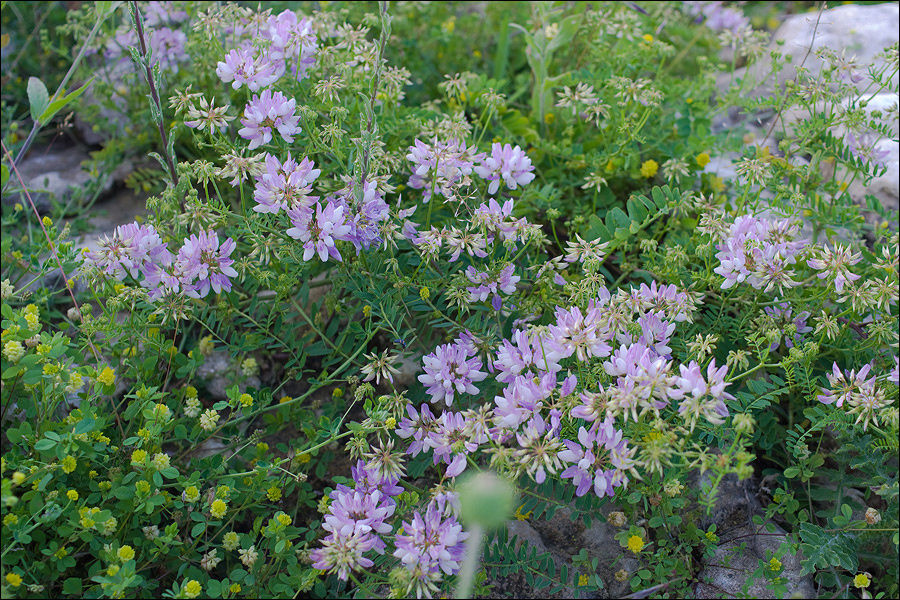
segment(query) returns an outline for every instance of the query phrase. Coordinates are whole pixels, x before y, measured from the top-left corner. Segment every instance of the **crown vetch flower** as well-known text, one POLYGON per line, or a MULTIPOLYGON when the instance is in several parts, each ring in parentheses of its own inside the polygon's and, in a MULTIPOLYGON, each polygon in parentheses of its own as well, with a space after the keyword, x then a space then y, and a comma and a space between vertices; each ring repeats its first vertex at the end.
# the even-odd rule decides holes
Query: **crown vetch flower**
POLYGON ((443 518, 441 508, 433 502, 428 505, 424 518, 420 512, 415 512, 411 521, 403 522, 402 533, 398 533, 395 538, 396 551, 392 554, 408 569, 413 570, 418 567, 423 573, 437 573, 441 571, 449 576, 458 572, 465 550, 464 542, 468 537, 468 533, 462 531, 462 527, 453 516, 443 518))
POLYGON ((237 132, 242 137, 250 141, 249 147, 251 150, 271 141, 273 137, 273 129, 277 131, 286 142, 293 143, 293 136, 300 132, 299 121, 299 116, 295 115, 296 100, 286 98, 281 92, 268 90, 264 90, 260 95, 254 95, 245 108, 241 123, 245 126, 237 132))
POLYGON ((390 216, 390 209, 384 199, 384 194, 379 190, 375 181, 367 180, 362 183, 362 190, 358 182, 354 181, 328 199, 337 205, 345 207, 344 214, 350 229, 346 239, 352 242, 358 254, 363 250, 368 250, 371 244, 382 242, 379 225, 390 216))
POLYGON ((232 286, 230 278, 237 276, 236 270, 231 266, 235 261, 229 257, 237 245, 230 237, 220 244, 216 231, 206 231, 192 235, 186 239, 176 258, 175 272, 186 294, 196 298, 205 297, 211 289, 217 293, 230 291, 232 286))
POLYGON ((225 60, 217 63, 216 73, 223 82, 231 84, 232 88, 236 90, 245 85, 253 92, 271 85, 284 73, 283 62, 280 70, 276 63, 265 60, 260 56, 255 57, 251 48, 247 46, 239 49, 233 49, 226 54, 225 60))
POLYGON ((732 395, 724 391, 727 384, 725 378, 728 368, 727 364, 716 370, 715 358, 708 365, 705 379, 701 367, 693 360, 688 366, 679 365, 680 376, 675 377, 674 387, 669 390, 669 396, 673 399, 681 401, 677 412, 689 421, 692 432, 699 416, 703 416, 710 423, 716 425, 722 424, 729 413, 724 401, 735 399, 732 395))
POLYGON ((387 546, 378 534, 385 535, 392 531, 391 524, 385 521, 394 514, 395 506, 394 500, 385 496, 378 490, 352 490, 340 484, 331 495, 330 513, 325 515, 322 527, 337 537, 347 537, 354 534, 371 534, 375 542, 372 548, 381 555, 387 546))
POLYGON ((488 193, 492 195, 498 192, 501 181, 510 189, 515 190, 521 185, 527 185, 535 178, 534 169, 530 159, 518 145, 514 147, 508 144, 493 143, 490 156, 486 157, 480 165, 474 167, 475 172, 484 179, 490 181, 488 193))
POLYGON ((499 293, 512 294, 516 292, 516 285, 521 278, 514 274, 514 266, 510 263, 498 272, 493 273, 489 271, 480 272, 471 265, 465 271, 466 276, 474 285, 466 288, 472 301, 483 301, 492 296, 492 305, 495 310, 500 310, 503 303, 499 293))
POLYGON ((142 273, 156 266, 168 266, 172 261, 172 255, 167 249, 167 243, 162 242, 160 236, 152 225, 141 225, 135 222, 118 226, 111 237, 100 238, 98 250, 87 253, 86 257, 99 267, 108 275, 120 281, 127 275, 137 278, 142 273))
POLYGON ((254 193, 254 199, 257 203, 252 210, 262 213, 276 213, 280 211, 298 207, 302 209, 311 207, 318 197, 310 195, 313 183, 321 173, 321 169, 316 169, 313 161, 305 157, 298 163, 288 152, 286 160, 282 162, 276 157, 270 154, 265 155, 265 172, 258 176, 254 193))
POLYGON ((842 407, 845 402, 850 401, 863 390, 874 387, 875 379, 874 374, 871 378, 866 379, 871 370, 871 364, 866 364, 859 371, 851 370, 846 376, 834 361, 831 374, 826 374, 830 389, 817 396, 818 400, 825 404, 834 404, 838 407, 842 407))
POLYGON ((316 203, 314 212, 310 209, 296 207, 288 211, 293 227, 289 228, 286 233, 291 237, 302 241, 304 250, 303 260, 307 261, 316 255, 325 263, 330 257, 340 262, 342 258, 335 245, 336 241, 349 239, 351 228, 346 222, 344 215, 344 207, 328 202, 323 210, 321 203, 316 203))
POLYGON ((423 364, 424 374, 418 376, 418 380, 426 386, 432 402, 436 403, 443 400, 447 406, 451 405, 456 393, 478 394, 478 389, 474 384, 485 379, 487 374, 479 370, 482 366, 482 362, 477 356, 469 357, 469 353, 463 345, 454 343, 441 345, 435 348, 434 352, 423 357, 423 364))
POLYGON ((347 536, 333 534, 323 539, 321 548, 314 549, 310 554, 314 568, 334 573, 341 579, 347 581, 350 572, 372 567, 374 562, 364 556, 364 553, 374 548, 377 542, 375 536, 355 530, 347 536))
POLYGON ((853 253, 850 248, 837 244, 832 251, 826 243, 820 253, 820 257, 812 258, 807 261, 808 266, 821 272, 816 276, 820 279, 833 279, 835 291, 839 293, 843 292, 844 285, 860 279, 860 276, 850 272, 849 267, 859 262, 862 257, 860 252, 853 253))
POLYGON ((729 229, 725 238, 717 247, 718 251, 716 257, 721 264, 713 270, 725 279, 721 287, 727 289, 739 283, 746 281, 756 289, 763 289, 767 292, 774 288, 794 287, 799 284, 792 279, 793 273, 789 266, 795 263, 800 252, 808 243, 804 240, 798 240, 799 224, 792 219, 770 220, 757 218, 746 214, 736 219, 729 229))
POLYGON ((602 422, 596 421, 591 430, 586 430, 583 426, 579 428, 578 443, 570 440, 564 440, 566 449, 559 453, 559 459, 571 464, 559 475, 564 479, 571 478, 577 487, 576 495, 580 497, 593 487, 594 493, 600 498, 614 495, 614 489, 628 483, 626 472, 634 467, 631 457, 634 453, 634 449, 629 449, 622 431, 615 428, 610 418, 602 422))

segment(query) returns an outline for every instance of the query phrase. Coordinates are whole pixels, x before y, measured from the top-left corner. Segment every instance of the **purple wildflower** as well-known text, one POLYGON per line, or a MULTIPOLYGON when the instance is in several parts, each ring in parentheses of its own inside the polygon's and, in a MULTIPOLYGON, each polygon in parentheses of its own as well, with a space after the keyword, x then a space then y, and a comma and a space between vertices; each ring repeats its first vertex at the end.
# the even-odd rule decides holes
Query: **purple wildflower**
POLYGON ((550 337, 541 337, 534 334, 530 335, 520 329, 513 333, 510 340, 503 339, 497 351, 497 357, 493 365, 501 372, 496 377, 497 381, 504 383, 510 383, 520 374, 533 376, 543 372, 556 373, 561 369, 559 362, 565 355, 564 350, 550 337))
POLYGON ((494 400, 496 405, 494 412, 495 423, 500 427, 516 428, 538 414, 543 405, 543 401, 550 397, 557 385, 556 374, 546 373, 540 377, 528 376, 516 376, 511 383, 504 388, 501 396, 495 396, 494 400))
POLYGON ((883 168, 887 167, 887 159, 890 155, 890 151, 889 147, 885 146, 875 134, 871 132, 857 133, 850 131, 847 136, 847 142, 848 148, 853 156, 859 160, 869 163, 872 163, 879 167, 883 168))
POLYGON ((345 207, 344 214, 350 229, 346 239, 352 242, 358 254, 362 250, 368 250, 371 245, 382 241, 380 236, 379 225, 390 216, 389 208, 384 199, 384 195, 378 188, 376 182, 367 180, 363 183, 361 191, 359 184, 355 181, 329 198, 334 201, 336 205, 345 207))
POLYGON ((282 163, 272 154, 266 154, 265 163, 266 171, 258 177, 254 193, 254 199, 257 203, 252 210, 262 213, 273 213, 294 208, 309 209, 319 197, 309 195, 312 191, 312 185, 321 172, 309 158, 303 158, 298 164, 288 152, 287 159, 282 163))
POLYGON ((293 136, 300 132, 299 117, 295 114, 296 100, 286 98, 281 92, 265 90, 260 94, 254 96, 245 108, 241 123, 245 126, 237 132, 242 138, 250 140, 249 146, 251 150, 271 141, 273 137, 273 129, 277 130, 284 140, 289 143, 293 142, 293 136))
POLYGON ((834 362, 831 374, 825 374, 829 384, 829 390, 823 390, 823 394, 817 396, 818 400, 825 404, 834 404, 840 408, 847 401, 851 402, 861 391, 874 387, 876 377, 866 378, 871 370, 871 364, 864 365, 858 373, 853 369, 846 376, 834 362))
POLYGON ((153 225, 141 225, 135 222, 118 226, 110 238, 102 237, 99 242, 99 250, 90 252, 85 256, 110 276, 121 281, 128 274, 137 279, 139 275, 156 266, 168 266, 172 261, 172 257, 153 225))
POLYGON ((700 415, 713 425, 721 425, 729 412, 724 400, 734 400, 733 396, 724 391, 728 383, 724 380, 728 369, 726 364, 717 370, 714 358, 708 366, 705 379, 701 367, 693 360, 688 366, 680 365, 680 376, 675 378, 675 386, 669 390, 669 395, 672 399, 681 400, 678 410, 679 414, 690 422, 690 428, 692 432, 700 415))
POLYGON ((233 49, 226 55, 225 60, 217 63, 216 73, 223 82, 230 83, 233 89, 237 90, 243 85, 247 85, 248 89, 253 92, 271 85, 283 74, 283 68, 279 71, 276 64, 266 60, 261 56, 254 57, 253 50, 249 46, 238 49, 233 49))
POLYGON ((516 285, 521 278, 513 274, 514 268, 513 264, 509 264, 498 272, 493 273, 489 271, 481 272, 471 265, 467 268, 465 273, 468 279, 475 285, 466 288, 470 295, 471 301, 483 301, 492 296, 492 305, 495 310, 500 310, 502 303, 500 292, 507 294, 513 294, 516 290, 516 285))
POLYGON ((806 240, 796 240, 800 225, 789 219, 771 221, 747 215, 737 218, 729 229, 726 238, 716 247, 719 251, 715 256, 721 263, 714 271, 725 278, 721 289, 727 289, 746 280, 753 288, 769 291, 774 287, 783 288, 799 285, 792 279, 793 273, 789 267, 796 262, 798 254, 806 245, 806 240))
POLYGON ((316 254, 322 262, 327 262, 330 257, 340 262, 342 258, 335 245, 336 240, 348 240, 351 228, 346 222, 344 216, 344 207, 328 202, 324 210, 319 202, 315 204, 315 211, 301 207, 295 207, 287 212, 293 226, 285 232, 291 237, 302 241, 304 249, 303 260, 308 261, 316 254))
MULTIPOLYGON (((810 315, 809 311, 804 311, 794 316, 792 306, 787 302, 783 302, 775 306, 764 308, 764 312, 774 318, 775 322, 775 328, 785 334, 783 339, 787 349, 793 348, 794 346, 802 341, 802 334, 810 332, 814 329, 807 325, 807 319, 810 315), (786 334, 786 326, 792 325, 796 328, 796 333, 790 337, 786 334)), ((780 345, 782 339, 778 339, 773 342, 770 347, 770 352, 774 352, 780 345)))
POLYGON ((466 348, 459 344, 443 344, 435 348, 434 352, 423 357, 423 364, 424 374, 418 376, 418 380, 427 386, 426 392, 431 396, 431 402, 437 403, 443 400, 449 408, 452 403, 456 393, 477 394, 478 390, 474 384, 485 379, 487 374, 479 370, 482 366, 481 360, 476 356, 471 358, 466 348))
POLYGON ((211 289, 217 293, 230 291, 232 286, 230 278, 237 276, 230 255, 236 247, 234 240, 229 238, 220 244, 215 231, 207 231, 187 238, 178 253, 176 261, 176 273, 187 295, 197 298, 205 297, 211 289))
POLYGON ((563 440, 567 449, 559 453, 559 459, 571 464, 559 475, 564 479, 571 478, 577 487, 576 496, 582 497, 593 487, 594 493, 600 498, 614 495, 614 488, 628 484, 627 471, 634 468, 633 459, 634 449, 629 448, 621 430, 616 429, 611 418, 601 422, 596 422, 589 432, 583 426, 579 428, 578 437, 579 444, 569 440, 563 440))
POLYGON ((489 181, 488 194, 496 194, 502 181, 509 189, 514 190, 521 185, 528 185, 535 177, 533 172, 534 168, 529 158, 517 144, 514 148, 508 144, 493 143, 491 155, 485 158, 482 163, 474 168, 475 172, 484 179, 489 181))
POLYGON ((480 444, 488 441, 486 436, 476 436, 470 428, 463 413, 458 412, 444 411, 436 421, 436 427, 426 440, 425 446, 433 449, 433 458, 434 464, 441 462, 447 464, 446 477, 455 477, 464 471, 467 465, 466 457, 476 451, 480 444))
POLYGON ((364 461, 358 460, 356 465, 351 467, 351 476, 355 483, 355 489, 367 493, 371 493, 377 491, 386 496, 391 497, 395 496, 401 493, 404 489, 399 484, 399 476, 390 476, 386 477, 376 469, 368 467, 364 461))
POLYGON ((372 548, 381 555, 384 551, 386 546, 379 534, 383 535, 392 532, 391 524, 384 522, 394 514, 395 502, 378 491, 351 490, 345 486, 340 486, 331 495, 331 502, 329 506, 329 514, 325 515, 322 527, 336 537, 348 537, 355 534, 372 534, 375 542, 372 548))
POLYGON ((414 457, 418 455, 423 449, 427 449, 426 444, 431 434, 436 431, 438 425, 437 420, 429 408, 428 404, 421 404, 421 412, 417 411, 411 403, 406 406, 407 416, 400 420, 397 427, 396 432, 398 436, 404 439, 413 438, 407 450, 408 454, 414 457))
POLYGON ((555 313, 557 323, 548 327, 549 331, 555 342, 564 352, 563 356, 568 357, 575 354, 579 361, 586 361, 590 357, 603 357, 608 356, 612 348, 607 342, 611 336, 608 330, 602 323, 600 317, 599 307, 595 301, 591 300, 584 315, 577 306, 566 310, 557 306, 555 313))
POLYGON ((465 142, 453 140, 447 142, 435 140, 429 145, 416 138, 413 146, 409 146, 409 154, 405 157, 413 163, 413 172, 408 182, 410 188, 423 190, 423 202, 430 202, 432 189, 448 200, 455 198, 455 188, 472 173, 475 162, 482 159, 483 155, 475 153, 474 147, 466 147, 465 142))
POLYGON ((371 567, 375 565, 373 561, 363 556, 364 553, 374 548, 377 542, 374 535, 355 531, 347 536, 331 535, 322 540, 323 547, 315 549, 310 553, 314 568, 336 573, 339 578, 346 581, 350 572, 371 567))
POLYGON ((849 267, 861 261, 861 253, 855 253, 848 247, 844 247, 838 244, 832 251, 826 244, 820 252, 819 257, 808 259, 807 264, 812 268, 821 272, 816 276, 820 279, 833 279, 834 288, 837 293, 842 293, 845 284, 858 280, 860 276, 850 272, 849 267))
POLYGON ((403 533, 398 533, 395 538, 396 551, 392 555, 400 559, 403 565, 418 577, 417 595, 423 592, 430 597, 430 591, 434 589, 434 582, 440 579, 440 574, 452 575, 459 571, 465 550, 464 542, 468 537, 454 517, 443 518, 438 503, 430 502, 423 517, 420 512, 415 512, 411 521, 403 522, 402 529, 403 533))
POLYGON ((701 19, 706 26, 714 31, 728 30, 736 34, 750 25, 749 20, 740 10, 727 6, 721 1, 691 1, 683 3, 690 15, 698 15, 698 23, 701 19))

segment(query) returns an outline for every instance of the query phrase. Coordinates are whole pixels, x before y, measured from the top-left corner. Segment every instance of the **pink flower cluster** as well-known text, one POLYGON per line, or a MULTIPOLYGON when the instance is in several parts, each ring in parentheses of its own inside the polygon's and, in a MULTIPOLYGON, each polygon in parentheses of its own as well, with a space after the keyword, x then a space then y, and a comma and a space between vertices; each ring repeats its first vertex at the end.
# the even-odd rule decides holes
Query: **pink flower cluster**
POLYGON ((211 290, 217 293, 231 291, 231 278, 237 276, 230 256, 237 244, 230 238, 220 243, 215 231, 204 231, 185 239, 177 255, 173 256, 152 225, 141 225, 133 223, 117 227, 112 237, 100 239, 99 250, 86 253, 86 258, 108 275, 121 281, 128 275, 140 282, 142 286, 147 288, 150 299, 154 300, 166 294, 180 292, 195 298, 204 298, 211 290))
POLYGON ((772 220, 746 215, 736 219, 729 228, 725 237, 717 246, 718 252, 715 256, 721 264, 713 270, 725 279, 721 286, 723 290, 745 281, 757 289, 763 289, 768 292, 775 288, 781 290, 799 285, 793 278, 794 274, 792 267, 797 261, 801 252, 807 245, 806 241, 798 238, 800 226, 797 221, 790 219, 772 220))

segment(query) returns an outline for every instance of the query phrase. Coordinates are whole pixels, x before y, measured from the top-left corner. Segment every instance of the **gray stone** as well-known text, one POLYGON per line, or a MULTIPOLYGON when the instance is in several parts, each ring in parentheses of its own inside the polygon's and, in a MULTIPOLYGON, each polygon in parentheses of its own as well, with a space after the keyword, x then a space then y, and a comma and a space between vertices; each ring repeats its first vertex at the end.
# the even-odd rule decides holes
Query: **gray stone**
MULTIPOLYGON (((779 549, 787 534, 777 524, 769 522, 761 526, 754 524, 753 517, 762 511, 756 492, 758 488, 752 479, 741 481, 733 474, 723 478, 715 492, 715 502, 710 513, 702 512, 699 524, 702 529, 707 529, 714 524, 720 541, 711 559, 704 557, 695 592, 697 598, 747 597, 756 598, 775 598, 774 592, 768 588, 766 579, 748 580, 751 574, 759 568, 761 562, 767 562, 779 549)), ((779 575, 784 579, 787 590, 786 596, 809 598, 815 597, 815 587, 811 576, 800 576, 802 556, 798 549, 791 548, 780 558, 782 569, 779 575)), ((701 476, 694 472, 688 479, 688 486, 702 488, 712 482, 712 473, 708 471, 701 476)))
MULTIPOLYGON (((776 32, 769 46, 769 50, 777 50, 790 60, 779 74, 776 82, 780 85, 795 78, 800 64, 814 78, 820 74, 825 64, 816 54, 816 49, 827 48, 843 54, 848 58, 855 57, 861 73, 865 73, 865 65, 872 63, 883 66, 884 60, 876 57, 884 48, 897 43, 900 24, 900 8, 895 2, 875 5, 843 5, 823 11, 820 17, 817 11, 788 16, 776 32)), ((771 69, 771 65, 768 61, 769 52, 764 52, 761 59, 747 68, 739 70, 735 77, 750 77, 753 84, 757 86, 757 95, 772 90, 775 81, 762 82, 771 69)), ((869 85, 865 76, 856 86, 862 90, 869 85)), ((723 76, 723 82, 727 83, 729 78, 723 76)))
MULTIPOLYGON (((767 563, 786 539, 786 533, 774 523, 769 523, 764 527, 746 526, 730 531, 726 540, 719 544, 711 559, 705 559, 706 565, 698 575, 699 582, 695 589, 695 597, 700 599, 745 597, 756 598, 775 598, 776 594, 768 586, 766 578, 751 578, 752 573, 758 569, 761 563, 767 563)), ((791 548, 779 559, 783 566, 778 576, 783 579, 786 589, 785 597, 816 598, 816 589, 811 576, 800 576, 802 556, 799 551, 791 552, 791 548)))
POLYGON ((212 400, 227 400, 226 389, 236 383, 243 394, 249 387, 258 389, 261 385, 259 378, 255 376, 245 377, 237 377, 237 366, 226 350, 215 350, 205 358, 204 362, 198 369, 197 373, 198 377, 205 381, 208 394, 212 400))
MULTIPOLYGON (((104 196, 112 190, 114 183, 113 176, 102 176, 99 191, 89 187, 98 179, 82 168, 82 164, 91 159, 85 149, 76 147, 58 150, 32 150, 21 163, 18 169, 31 198, 39 212, 44 213, 51 209, 53 201, 67 203, 81 193, 84 202, 90 200, 92 195, 104 196)), ((27 197, 22 191, 17 178, 12 174, 8 192, 4 194, 4 201, 10 203, 19 202, 28 207, 27 197)))

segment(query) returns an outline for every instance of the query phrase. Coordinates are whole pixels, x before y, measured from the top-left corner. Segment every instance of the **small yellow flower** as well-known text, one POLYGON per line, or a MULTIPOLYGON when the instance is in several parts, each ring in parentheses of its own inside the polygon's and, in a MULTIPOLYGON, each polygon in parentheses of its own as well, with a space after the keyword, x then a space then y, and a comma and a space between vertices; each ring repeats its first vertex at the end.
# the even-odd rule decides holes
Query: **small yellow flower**
POLYGON ((234 583, 230 585, 229 590, 232 594, 236 594, 240 592, 242 588, 241 588, 240 584, 236 583, 234 583))
POLYGON ((289 396, 285 395, 286 396, 282 396, 279 400, 279 404, 283 404, 292 400, 293 399, 289 396))
POLYGON ((627 539, 627 546, 630 551, 636 554, 640 553, 645 545, 645 543, 641 536, 633 535, 627 539))
POLYGON ((283 512, 280 512, 276 517, 279 523, 285 526, 289 526, 291 524, 292 520, 290 516, 283 512))
POLYGON ((651 43, 655 40, 654 39, 653 35, 649 34, 644 34, 642 37, 646 42, 651 43))
POLYGON ((857 588, 868 588, 871 582, 869 575, 866 573, 859 573, 854 577, 853 581, 853 585, 857 588))
POLYGON ((420 294, 419 294, 423 301, 424 300, 428 300, 430 297, 430 290, 426 287, 422 287, 420 290, 420 294))
POLYGON ((13 514, 8 514, 3 517, 3 525, 7 526, 16 525, 18 522, 18 516, 13 514))
POLYGON ((106 366, 98 376, 96 380, 107 386, 112 385, 115 381, 115 372, 110 366, 106 366))
POLYGON ((580 586, 584 586, 588 585, 589 581, 589 577, 587 575, 583 574, 579 576, 578 585, 580 586))
POLYGON ((311 458, 311 456, 307 453, 302 453, 298 455, 297 455, 296 459, 299 464, 305 464, 310 462, 311 458))
POLYGON ((362 311, 363 315, 368 318, 371 314, 371 306, 367 304, 363 306, 362 311))
POLYGON ((98 472, 96 470, 93 470, 89 471, 89 477, 92 479, 96 478, 98 476, 98 472))
POLYGON ((217 498, 212 504, 210 510, 211 515, 215 518, 222 518, 226 514, 227 510, 227 503, 217 498))
POLYGON ((53 554, 57 559, 61 559, 65 558, 68 554, 68 550, 63 546, 56 550, 57 551, 53 554))
POLYGON ((118 549, 117 553, 117 557, 123 562, 131 560, 135 557, 135 552, 133 548, 129 545, 123 545, 118 549))
POLYGON ((709 164, 711 159, 708 153, 704 152, 698 154, 695 159, 697 164, 702 168, 709 164))
POLYGON ((132 453, 131 458, 131 463, 135 465, 143 465, 146 461, 148 456, 147 452, 141 449, 137 449, 132 453))
POLYGON ((195 598, 199 596, 202 591, 202 587, 200 583, 196 580, 190 580, 183 586, 183 592, 186 598, 195 598))
POLYGON ((8 584, 13 587, 19 587, 22 583, 23 580, 21 576, 16 573, 11 573, 7 574, 5 578, 8 584))
POLYGON ((552 124, 555 120, 555 115, 551 112, 547 112, 544 116, 544 122, 547 124, 552 124))
POLYGON ((385 427, 388 429, 392 429, 396 428, 397 423, 395 418, 393 417, 388 417, 385 421, 385 427))
POLYGON ((253 405, 254 401, 253 397, 249 394, 245 393, 239 397, 239 401, 242 407, 250 407, 253 405))
POLYGON ((52 219, 48 216, 44 216, 42 219, 42 223, 43 223, 45 227, 50 227, 53 223, 52 219))
POLYGON ((66 473, 72 473, 76 469, 77 465, 77 460, 73 457, 71 455, 67 455, 61 462, 62 470, 66 473))
POLYGON ((524 508, 524 504, 517 507, 514 516, 518 521, 525 521, 532 517, 533 511, 530 511, 526 513, 523 513, 522 510, 524 508))
POLYGON ((119 565, 111 565, 107 570, 107 575, 111 577, 116 575, 119 571, 120 569, 119 565))
POLYGON ((150 490, 150 483, 145 480, 138 480, 135 484, 136 491, 140 494, 148 494, 150 490))
POLYGON ((281 489, 274 485, 266 490, 266 494, 270 501, 275 502, 281 499, 282 495, 281 489))
POLYGON ((66 494, 68 499, 73 502, 78 500, 79 496, 78 492, 73 489, 69 489, 66 494))
POLYGON ((26 353, 25 349, 20 341, 11 340, 4 343, 3 352, 4 356, 12 363, 17 363, 26 353))
POLYGON ((768 569, 773 572, 777 572, 781 570, 782 566, 781 561, 777 558, 773 556, 770 560, 768 564, 768 569))
POLYGON ((640 169, 640 173, 643 177, 647 178, 651 178, 657 174, 659 165, 655 160, 649 159, 643 163, 640 169))
POLYGON ((197 389, 193 386, 187 385, 184 390, 185 398, 197 398, 198 394, 197 389))
POLYGON ((223 537, 223 545, 226 551, 232 551, 238 547, 239 541, 239 537, 237 533, 232 531, 226 533, 223 537))

